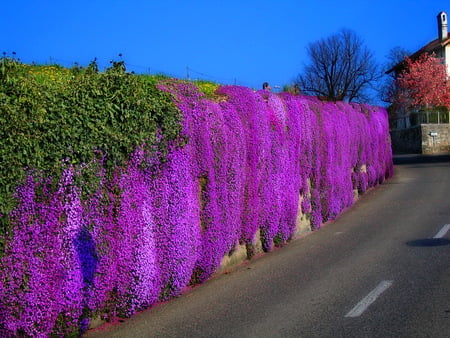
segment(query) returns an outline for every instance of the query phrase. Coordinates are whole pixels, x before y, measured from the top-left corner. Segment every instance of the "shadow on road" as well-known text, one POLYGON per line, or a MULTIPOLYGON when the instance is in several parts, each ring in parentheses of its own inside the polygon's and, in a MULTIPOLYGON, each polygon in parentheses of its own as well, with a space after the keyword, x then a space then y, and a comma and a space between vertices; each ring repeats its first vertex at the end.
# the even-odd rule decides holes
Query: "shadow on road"
POLYGON ((406 243, 408 246, 417 247, 431 247, 448 245, 450 244, 450 240, 445 238, 429 238, 427 239, 421 239, 410 241, 406 243))
POLYGON ((436 155, 409 154, 405 154, 407 155, 394 155, 393 157, 393 161, 395 165, 413 164, 434 163, 439 163, 450 162, 450 154, 436 155))

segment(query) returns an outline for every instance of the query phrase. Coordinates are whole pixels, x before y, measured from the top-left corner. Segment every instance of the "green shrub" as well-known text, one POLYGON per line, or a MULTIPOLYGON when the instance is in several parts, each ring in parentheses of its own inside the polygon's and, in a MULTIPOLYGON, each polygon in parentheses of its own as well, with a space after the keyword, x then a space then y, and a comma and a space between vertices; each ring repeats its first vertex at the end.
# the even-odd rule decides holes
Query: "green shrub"
MULTIPOLYGON (((143 77, 127 73, 123 62, 112 62, 111 67, 101 74, 94 60, 86 69, 76 67, 69 69, 58 66, 35 66, 23 64, 13 58, 2 57, 0 64, 0 214, 7 215, 14 205, 13 193, 18 184, 23 180, 27 168, 57 179, 61 173, 63 160, 67 160, 76 165, 90 163, 98 156, 107 156, 105 164, 108 170, 126 161, 133 149, 144 144, 147 151, 156 151, 164 155, 169 141, 179 138, 181 114, 168 94, 157 89, 156 83, 143 77)), ((0 230, 6 230, 5 218, 1 216, 0 230)))

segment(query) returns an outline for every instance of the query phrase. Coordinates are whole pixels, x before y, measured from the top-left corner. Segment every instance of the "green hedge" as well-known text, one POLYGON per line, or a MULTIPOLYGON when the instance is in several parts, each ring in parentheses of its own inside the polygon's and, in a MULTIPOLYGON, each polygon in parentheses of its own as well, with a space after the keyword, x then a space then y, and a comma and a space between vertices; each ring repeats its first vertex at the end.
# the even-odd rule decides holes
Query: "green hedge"
MULTIPOLYGON (((23 180, 27 168, 37 173, 45 172, 47 176, 58 178, 62 169, 62 161, 66 160, 75 165, 90 163, 97 157, 106 157, 105 166, 109 169, 126 161, 135 147, 145 144, 147 150, 156 150, 164 154, 168 142, 178 138, 180 130, 180 122, 181 114, 168 94, 157 89, 155 81, 149 81, 148 77, 127 73, 123 61, 115 62, 104 72, 99 72, 95 60, 85 69, 77 66, 69 69, 55 65, 51 66, 26 65, 13 58, 3 57, 0 62, 0 211, 3 216, 8 214, 14 205, 13 193, 18 184, 23 180)), ((2 231, 7 228, 5 217, 0 217, 2 231)))

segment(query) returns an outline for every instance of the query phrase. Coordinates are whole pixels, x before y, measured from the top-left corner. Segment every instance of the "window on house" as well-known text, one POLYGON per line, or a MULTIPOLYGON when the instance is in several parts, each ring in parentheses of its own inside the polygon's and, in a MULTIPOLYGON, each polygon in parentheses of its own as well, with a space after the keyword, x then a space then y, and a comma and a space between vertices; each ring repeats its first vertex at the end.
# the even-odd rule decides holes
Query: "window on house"
POLYGON ((438 124, 439 122, 439 112, 437 111, 432 111, 428 113, 430 115, 428 116, 429 122, 427 123, 434 124, 438 124))
POLYGON ((447 109, 443 108, 439 108, 432 110, 428 110, 420 112, 417 120, 418 123, 427 124, 449 124, 450 116, 449 117, 449 112, 447 109))
POLYGON ((442 111, 440 115, 440 123, 443 124, 448 124, 449 122, 449 112, 442 111))

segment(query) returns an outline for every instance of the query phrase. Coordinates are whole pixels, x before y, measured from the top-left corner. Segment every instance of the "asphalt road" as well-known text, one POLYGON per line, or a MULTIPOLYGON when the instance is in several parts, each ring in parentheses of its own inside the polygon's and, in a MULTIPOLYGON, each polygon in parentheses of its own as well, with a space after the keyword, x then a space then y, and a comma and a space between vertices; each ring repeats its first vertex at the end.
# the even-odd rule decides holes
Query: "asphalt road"
POLYGON ((87 333, 86 337, 450 337, 450 228, 450 186, 450 156, 404 156, 396 159, 394 178, 365 195, 336 221, 326 225, 320 230, 294 241, 282 248, 239 266, 229 273, 218 276, 174 300, 138 314, 120 324, 110 325, 87 333))

